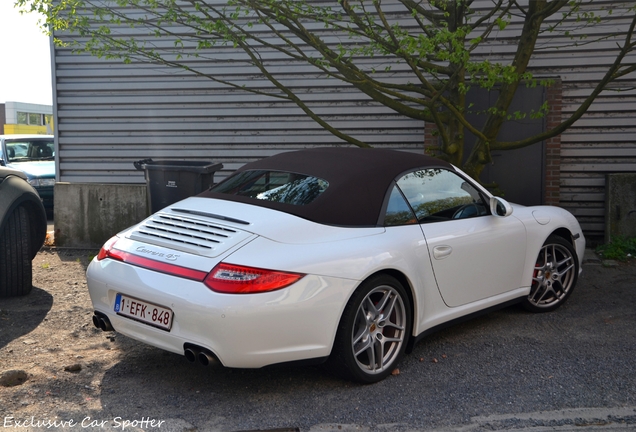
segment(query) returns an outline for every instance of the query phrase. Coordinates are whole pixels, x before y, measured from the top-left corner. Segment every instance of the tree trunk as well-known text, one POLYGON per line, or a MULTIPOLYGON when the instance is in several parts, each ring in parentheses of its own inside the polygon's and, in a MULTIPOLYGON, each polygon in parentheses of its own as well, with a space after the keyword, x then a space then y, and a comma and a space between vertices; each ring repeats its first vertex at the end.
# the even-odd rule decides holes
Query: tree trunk
POLYGON ((552 6, 545 0, 535 0, 530 2, 526 18, 513 63, 515 77, 509 82, 505 82, 501 85, 498 98, 482 130, 485 139, 478 139, 471 153, 463 166, 464 171, 472 177, 478 179, 486 165, 492 162, 490 143, 495 141, 507 117, 507 113, 533 53, 543 20, 550 14, 548 10, 552 6))

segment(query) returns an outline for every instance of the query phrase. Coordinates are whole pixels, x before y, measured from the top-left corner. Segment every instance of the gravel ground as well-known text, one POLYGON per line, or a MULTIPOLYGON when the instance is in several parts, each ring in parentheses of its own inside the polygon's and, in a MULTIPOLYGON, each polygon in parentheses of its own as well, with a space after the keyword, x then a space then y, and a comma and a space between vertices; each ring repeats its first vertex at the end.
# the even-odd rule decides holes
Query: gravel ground
POLYGON ((94 251, 43 249, 34 260, 34 291, 26 297, 0 300, 0 428, 11 430, 242 431, 246 430, 315 431, 517 430, 622 430, 636 428, 636 264, 605 266, 593 262, 584 266, 584 274, 568 303, 554 313, 534 315, 512 307, 435 334, 420 343, 401 363, 399 373, 376 385, 360 386, 334 378, 318 368, 310 367, 236 370, 190 365, 184 358, 93 327, 91 306, 83 273, 94 251))

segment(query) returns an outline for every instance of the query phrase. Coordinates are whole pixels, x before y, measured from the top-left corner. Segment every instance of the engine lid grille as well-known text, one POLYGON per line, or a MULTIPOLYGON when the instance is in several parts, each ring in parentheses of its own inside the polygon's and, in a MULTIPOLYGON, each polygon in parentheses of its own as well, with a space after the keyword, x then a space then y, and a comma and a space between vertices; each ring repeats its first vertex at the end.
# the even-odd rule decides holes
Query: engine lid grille
POLYGON ((250 237, 251 233, 223 225, 209 219, 204 218, 184 216, 173 213, 160 212, 153 215, 134 228, 127 237, 134 240, 195 254, 213 257, 217 256, 250 237))

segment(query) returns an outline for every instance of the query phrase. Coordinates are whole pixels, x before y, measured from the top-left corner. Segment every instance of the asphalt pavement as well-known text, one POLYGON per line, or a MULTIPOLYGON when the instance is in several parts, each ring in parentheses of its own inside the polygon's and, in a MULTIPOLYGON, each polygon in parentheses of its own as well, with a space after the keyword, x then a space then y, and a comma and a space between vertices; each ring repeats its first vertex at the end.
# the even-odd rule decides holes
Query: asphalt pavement
MULTIPOLYGON (((576 290, 565 305, 553 313, 533 314, 516 307, 507 308, 439 332, 423 340, 401 362, 399 372, 380 383, 364 386, 338 380, 317 367, 266 368, 261 370, 239 370, 206 368, 190 365, 181 357, 148 346, 141 355, 123 355, 120 362, 106 373, 101 384, 102 418, 112 415, 134 418, 142 414, 165 420, 161 431, 190 431, 355 432, 396 431, 413 432, 552 431, 579 432, 636 430, 636 262, 621 263, 601 260, 589 249, 576 290)), ((137 343, 118 335, 116 343, 124 348, 137 343)))
POLYGON ((106 373, 102 382, 103 416, 110 412, 131 417, 145 413, 167 421, 161 431, 252 431, 256 430, 316 432, 433 431, 477 432, 488 431, 622 431, 636 428, 636 263, 603 262, 589 253, 576 290, 565 305, 553 313, 533 314, 516 307, 510 307, 442 331, 423 340, 401 362, 398 373, 379 383, 365 386, 338 380, 317 367, 291 367, 254 370, 209 369, 186 364, 182 357, 148 347, 141 356, 123 356, 120 362, 106 373))

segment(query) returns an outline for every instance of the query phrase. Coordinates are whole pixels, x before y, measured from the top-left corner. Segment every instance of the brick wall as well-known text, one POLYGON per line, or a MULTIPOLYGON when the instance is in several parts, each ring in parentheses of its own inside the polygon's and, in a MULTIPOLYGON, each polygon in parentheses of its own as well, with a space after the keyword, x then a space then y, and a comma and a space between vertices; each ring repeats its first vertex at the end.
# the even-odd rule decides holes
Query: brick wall
MULTIPOLYGON (((560 192, 561 172, 560 168, 561 162, 561 135, 546 140, 545 171, 545 204, 550 205, 559 205, 560 199, 560 192)), ((562 122, 562 82, 558 78, 551 87, 546 88, 546 99, 549 105, 549 112, 546 121, 546 130, 550 130, 562 122)))

